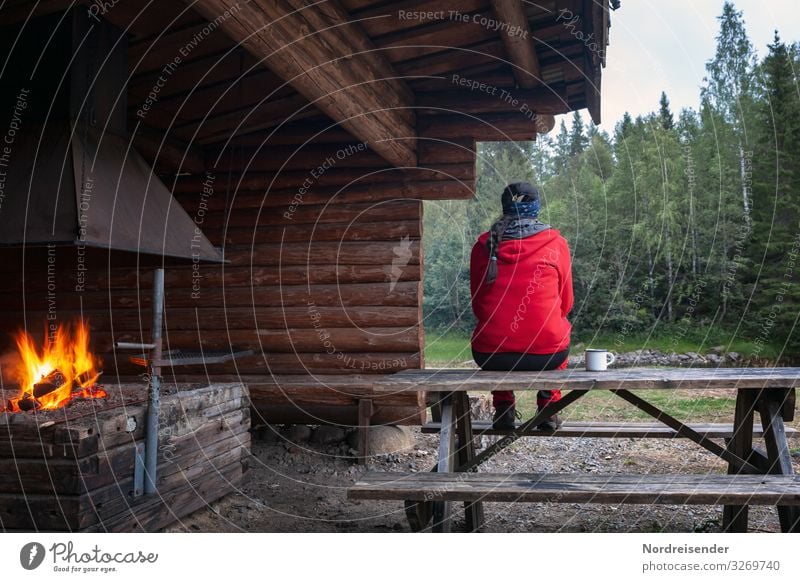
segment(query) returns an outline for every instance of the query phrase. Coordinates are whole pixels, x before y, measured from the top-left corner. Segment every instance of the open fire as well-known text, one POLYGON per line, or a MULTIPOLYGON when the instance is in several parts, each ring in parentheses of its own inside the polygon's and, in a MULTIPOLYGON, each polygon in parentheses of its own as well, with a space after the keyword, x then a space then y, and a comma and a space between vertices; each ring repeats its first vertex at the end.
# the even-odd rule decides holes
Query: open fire
POLYGON ((19 382, 20 390, 19 396, 9 400, 5 408, 12 412, 42 409, 53 409, 64 407, 76 398, 104 398, 108 394, 96 384, 101 372, 98 371, 99 361, 89 350, 89 327, 84 321, 79 321, 72 325, 59 325, 52 336, 46 336, 41 351, 37 348, 35 340, 25 331, 20 331, 15 337, 21 361, 12 368, 12 375, 19 382))

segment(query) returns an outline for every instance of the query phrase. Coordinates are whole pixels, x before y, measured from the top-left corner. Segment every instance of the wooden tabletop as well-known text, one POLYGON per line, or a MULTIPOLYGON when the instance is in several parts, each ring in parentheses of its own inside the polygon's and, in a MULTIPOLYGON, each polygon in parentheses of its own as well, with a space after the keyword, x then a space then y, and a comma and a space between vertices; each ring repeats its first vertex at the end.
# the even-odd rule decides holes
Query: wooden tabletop
POLYGON ((800 385, 800 368, 655 368, 623 368, 597 372, 575 369, 535 372, 492 372, 468 369, 431 369, 405 370, 377 380, 373 388, 379 392, 421 391, 437 392, 468 391, 564 389, 570 390, 657 389, 739 389, 792 388, 800 385))

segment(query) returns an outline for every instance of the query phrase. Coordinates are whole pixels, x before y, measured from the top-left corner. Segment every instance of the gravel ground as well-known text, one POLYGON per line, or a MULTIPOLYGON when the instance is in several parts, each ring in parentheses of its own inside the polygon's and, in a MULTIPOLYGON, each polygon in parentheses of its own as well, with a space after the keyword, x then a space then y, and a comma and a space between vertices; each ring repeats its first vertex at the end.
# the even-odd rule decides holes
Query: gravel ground
MULTIPOLYGON (((351 501, 346 499, 346 490, 365 471, 427 471, 436 461, 437 435, 423 434, 414 427, 415 450, 372 458, 367 467, 354 464, 345 443, 328 446, 254 440, 247 479, 241 490, 173 525, 167 531, 231 532, 238 531, 271 532, 410 532, 400 501, 351 501)), ((509 472, 620 473, 724 473, 727 465, 715 456, 684 440, 648 439, 526 438, 518 441, 482 466, 482 471, 509 472)), ((487 532, 720 532, 722 508, 718 506, 624 505, 510 503, 486 503, 487 532)), ((750 531, 780 532, 775 508, 754 507, 750 513, 750 531)), ((455 528, 456 532, 463 527, 463 513, 455 528)), ((800 473, 800 459, 795 457, 795 470, 800 473)))

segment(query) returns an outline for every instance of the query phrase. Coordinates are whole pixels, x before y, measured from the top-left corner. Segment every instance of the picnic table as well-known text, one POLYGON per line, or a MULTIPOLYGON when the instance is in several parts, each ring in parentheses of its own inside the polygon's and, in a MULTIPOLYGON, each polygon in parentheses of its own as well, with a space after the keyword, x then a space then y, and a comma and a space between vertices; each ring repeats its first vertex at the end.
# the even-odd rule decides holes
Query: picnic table
POLYGON ((405 370, 376 382, 376 392, 426 392, 435 402, 441 417, 424 429, 440 433, 438 463, 428 472, 409 473, 389 472, 368 472, 347 491, 351 499, 402 499, 413 531, 430 530, 447 533, 453 525, 452 502, 464 502, 467 531, 479 531, 483 523, 483 501, 672 504, 724 504, 723 523, 724 531, 747 532, 748 505, 776 505, 782 532, 800 532, 800 477, 794 475, 788 438, 797 434, 783 423, 794 420, 796 387, 800 382, 800 368, 628 368, 594 372, 580 369, 536 372, 492 372, 458 369, 405 370), (476 468, 520 438, 536 436, 638 437, 643 438, 686 438, 729 463, 727 474, 678 475, 648 474, 625 475, 502 473, 478 473, 476 468), (566 391, 560 401, 548 404, 539 413, 508 431, 492 431, 490 423, 472 424, 467 391, 560 389, 566 391), (732 424, 695 424, 677 419, 631 390, 673 390, 679 389, 699 392, 731 388, 737 394, 732 424), (651 416, 656 423, 567 423, 558 431, 546 432, 536 429, 542 420, 563 410, 593 390, 607 390, 651 416), (474 445, 475 432, 504 435, 478 454, 474 445), (755 446, 754 437, 763 439, 764 449, 755 446), (761 428, 754 426, 754 414, 759 413, 761 428))

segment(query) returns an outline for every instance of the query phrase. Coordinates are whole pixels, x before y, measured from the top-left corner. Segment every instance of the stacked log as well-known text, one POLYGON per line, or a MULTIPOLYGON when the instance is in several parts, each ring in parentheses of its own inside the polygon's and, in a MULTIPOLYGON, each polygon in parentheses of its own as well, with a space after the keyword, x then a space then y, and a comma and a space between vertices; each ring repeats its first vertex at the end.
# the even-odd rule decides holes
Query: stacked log
POLYGON ((159 419, 157 494, 134 496, 137 449, 145 440, 146 392, 144 385, 106 386, 111 398, 124 401, 127 405, 104 409, 77 417, 70 408, 45 413, 0 413, 0 531, 156 531, 236 490, 242 482, 247 463, 250 441, 250 417, 248 392, 240 382, 200 386, 165 386, 159 419))

